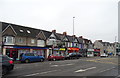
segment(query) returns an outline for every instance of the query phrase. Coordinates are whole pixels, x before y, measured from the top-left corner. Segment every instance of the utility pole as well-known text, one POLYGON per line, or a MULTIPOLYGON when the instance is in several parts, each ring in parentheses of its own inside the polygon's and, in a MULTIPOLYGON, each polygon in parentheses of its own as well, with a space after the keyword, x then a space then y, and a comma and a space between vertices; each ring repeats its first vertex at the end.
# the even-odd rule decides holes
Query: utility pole
POLYGON ((74 18, 76 17, 73 17, 73 47, 74 45, 74 18))

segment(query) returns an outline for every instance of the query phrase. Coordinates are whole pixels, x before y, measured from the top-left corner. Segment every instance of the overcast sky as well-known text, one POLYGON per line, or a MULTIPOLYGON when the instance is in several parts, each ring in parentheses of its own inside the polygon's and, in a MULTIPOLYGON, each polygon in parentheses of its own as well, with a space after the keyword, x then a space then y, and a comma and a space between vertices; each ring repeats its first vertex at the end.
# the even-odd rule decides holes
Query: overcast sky
POLYGON ((77 37, 82 36, 91 40, 94 41, 98 39, 102 39, 104 41, 114 42, 115 41, 115 37, 116 35, 118 39, 118 1, 120 0, 0 0, 0 19, 2 22, 6 22, 16 24, 30 27, 37 28, 45 30, 51 31, 55 28, 58 33, 62 33, 66 30, 67 34, 72 35, 73 33, 73 17, 75 17, 75 24, 74 22, 75 29, 75 33, 77 37))

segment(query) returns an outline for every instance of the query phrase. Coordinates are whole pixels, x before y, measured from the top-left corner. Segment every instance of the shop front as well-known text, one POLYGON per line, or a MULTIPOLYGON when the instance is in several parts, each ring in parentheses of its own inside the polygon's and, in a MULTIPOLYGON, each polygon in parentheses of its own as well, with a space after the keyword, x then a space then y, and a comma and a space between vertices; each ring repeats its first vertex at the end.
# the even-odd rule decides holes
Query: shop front
POLYGON ((88 49, 87 52, 87 57, 93 57, 94 55, 94 49, 88 49))
POLYGON ((41 55, 45 57, 46 52, 46 48, 47 50, 48 48, 43 47, 45 48, 41 47, 30 47, 16 46, 4 46, 3 49, 3 54, 8 56, 12 58, 14 58, 14 60, 19 60, 20 58, 20 54, 22 53, 26 53, 31 52, 35 53, 39 55, 41 55))
POLYGON ((66 49, 64 48, 54 48, 53 51, 52 55, 53 54, 55 56, 57 56, 62 55, 60 56, 65 56, 65 53, 66 49))
POLYGON ((68 49, 67 47, 68 53, 79 52, 80 49, 79 48, 69 47, 68 49))
POLYGON ((94 56, 100 56, 100 49, 94 49, 94 56))

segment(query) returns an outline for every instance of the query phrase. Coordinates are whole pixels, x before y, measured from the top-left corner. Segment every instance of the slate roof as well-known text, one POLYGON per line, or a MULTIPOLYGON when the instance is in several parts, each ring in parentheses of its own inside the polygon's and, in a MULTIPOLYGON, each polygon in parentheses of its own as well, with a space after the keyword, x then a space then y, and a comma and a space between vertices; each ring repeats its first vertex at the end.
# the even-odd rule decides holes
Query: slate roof
POLYGON ((32 28, 19 25, 6 23, 3 23, 2 30, 3 30, 9 25, 11 25, 17 34, 17 36, 30 37, 35 38, 36 36, 36 34, 37 36, 40 31, 39 29, 32 28), (20 30, 23 30, 23 32, 20 32, 20 30), (29 31, 30 31, 30 33, 26 32, 29 31))
POLYGON ((40 30, 43 31, 44 35, 45 35, 46 39, 49 38, 52 33, 52 32, 44 30, 40 30))
POLYGON ((77 38, 77 39, 79 43, 83 43, 83 39, 78 37, 77 38))
POLYGON ((66 35, 67 39, 68 37, 69 42, 73 42, 73 36, 66 35))
POLYGON ((3 23, 2 21, 2 31, 10 24, 7 23, 3 23))
POLYGON ((55 34, 58 40, 62 40, 64 36, 63 34, 57 33, 55 34))

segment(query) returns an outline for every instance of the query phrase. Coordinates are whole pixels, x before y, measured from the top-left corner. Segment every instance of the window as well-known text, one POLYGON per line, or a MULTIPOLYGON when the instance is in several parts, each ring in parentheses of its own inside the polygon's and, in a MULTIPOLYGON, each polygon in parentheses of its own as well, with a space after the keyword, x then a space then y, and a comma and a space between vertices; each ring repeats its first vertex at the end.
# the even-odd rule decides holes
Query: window
POLYGON ((31 43, 35 43, 35 40, 33 39, 31 39, 31 43))
POLYGON ((31 33, 28 29, 27 32, 27 33, 31 33))
POLYGON ((10 36, 6 36, 6 38, 5 36, 3 41, 6 43, 13 43, 13 40, 14 38, 10 36))
POLYGON ((51 37, 48 39, 55 39, 55 37, 51 37))
POLYGON ((21 32, 23 32, 22 28, 20 31, 21 32))
POLYGON ((19 43, 23 43, 24 42, 23 38, 19 38, 18 41, 19 43))

